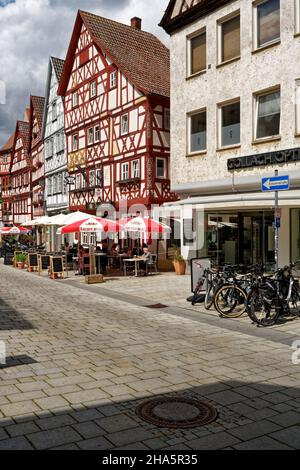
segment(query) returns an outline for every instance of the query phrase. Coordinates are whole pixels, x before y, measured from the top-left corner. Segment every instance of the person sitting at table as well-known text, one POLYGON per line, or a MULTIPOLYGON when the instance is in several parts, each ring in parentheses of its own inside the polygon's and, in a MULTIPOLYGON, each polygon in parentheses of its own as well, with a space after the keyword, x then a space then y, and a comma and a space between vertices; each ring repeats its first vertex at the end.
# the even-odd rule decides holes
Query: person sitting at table
POLYGON ((111 248, 110 253, 113 256, 118 256, 120 252, 120 249, 119 244, 115 243, 114 243, 111 248))
POLYGON ((140 264, 140 268, 143 272, 144 270, 144 276, 148 275, 147 274, 147 264, 152 261, 152 255, 148 247, 144 247, 143 250, 143 254, 140 259, 141 259, 140 264))
POLYGON ((141 256, 143 255, 143 250, 141 248, 136 246, 137 247, 134 247, 132 251, 132 255, 133 257, 138 256, 136 257, 141 256))

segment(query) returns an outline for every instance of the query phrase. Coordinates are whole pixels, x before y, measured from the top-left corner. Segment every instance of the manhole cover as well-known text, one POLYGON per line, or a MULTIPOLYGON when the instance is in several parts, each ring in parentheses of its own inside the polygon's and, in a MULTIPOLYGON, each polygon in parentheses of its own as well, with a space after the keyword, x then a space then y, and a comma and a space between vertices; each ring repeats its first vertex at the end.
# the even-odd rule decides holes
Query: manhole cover
POLYGON ((164 398, 151 400, 141 404, 137 409, 137 415, 144 420, 159 427, 174 428, 193 428, 208 425, 217 419, 218 413, 216 409, 209 404, 201 401, 189 399, 184 397, 176 397, 172 398, 164 398))

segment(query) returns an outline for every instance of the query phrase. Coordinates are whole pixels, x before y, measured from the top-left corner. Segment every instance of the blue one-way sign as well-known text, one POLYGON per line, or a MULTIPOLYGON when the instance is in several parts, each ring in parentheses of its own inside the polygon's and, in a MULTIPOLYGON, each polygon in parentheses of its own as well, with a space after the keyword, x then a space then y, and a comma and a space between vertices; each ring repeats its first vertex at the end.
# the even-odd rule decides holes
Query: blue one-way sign
POLYGON ((289 190, 290 188, 290 183, 289 176, 280 176, 276 177, 262 178, 262 191, 265 192, 278 191, 289 190))

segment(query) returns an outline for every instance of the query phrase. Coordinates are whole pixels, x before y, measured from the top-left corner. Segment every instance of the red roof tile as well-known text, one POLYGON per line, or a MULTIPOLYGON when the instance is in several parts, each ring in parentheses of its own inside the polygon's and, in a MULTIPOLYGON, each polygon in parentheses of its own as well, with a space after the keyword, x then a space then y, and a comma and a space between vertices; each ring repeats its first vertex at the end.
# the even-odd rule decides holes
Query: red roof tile
POLYGON ((12 149, 14 142, 14 138, 15 134, 12 134, 8 140, 0 150, 0 152, 5 151, 12 149))
POLYGON ((42 128, 43 121, 43 117, 45 102, 45 98, 43 97, 31 96, 32 105, 38 122, 39 129, 41 130, 42 128))
POLYGON ((88 29, 94 42, 123 72, 134 85, 144 93, 170 97, 170 56, 169 49, 157 38, 152 34, 87 12, 79 11, 65 65, 62 79, 59 89, 59 94, 64 95, 67 87, 67 83, 71 72, 71 59, 74 55, 75 41, 80 32, 80 21, 84 23, 88 29))
POLYGON ((56 75, 58 81, 60 81, 63 70, 64 65, 65 61, 61 59, 55 57, 51 57, 51 59, 56 75))

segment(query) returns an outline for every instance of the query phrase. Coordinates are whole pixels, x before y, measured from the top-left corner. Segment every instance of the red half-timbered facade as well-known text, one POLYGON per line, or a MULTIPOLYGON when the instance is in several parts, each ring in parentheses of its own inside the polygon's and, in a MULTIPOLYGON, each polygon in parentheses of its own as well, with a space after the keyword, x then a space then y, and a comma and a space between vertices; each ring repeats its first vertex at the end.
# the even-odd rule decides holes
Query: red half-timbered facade
POLYGON ((84 210, 94 213, 100 203, 112 203, 118 210, 121 200, 127 200, 128 205, 142 204, 149 208, 153 204, 157 204, 178 199, 170 190, 169 162, 170 154, 170 111, 169 88, 169 50, 153 35, 141 30, 141 20, 134 18, 130 27, 89 13, 79 11, 76 21, 60 83, 58 93, 64 97, 65 117, 65 129, 67 140, 68 170, 70 176, 74 176, 74 183, 70 190, 69 210, 84 210))
POLYGON ((11 175, 9 195, 12 202, 12 207, 13 225, 22 225, 32 219, 31 194, 31 167, 29 153, 29 122, 17 121, 16 129, 14 139, 12 155, 12 159, 10 167, 10 177, 11 175))
POLYGON ((29 136, 30 136, 29 146, 31 169, 31 186, 32 208, 32 214, 34 219, 41 217, 45 215, 45 201, 44 193, 45 187, 45 170, 44 147, 42 136, 43 114, 44 113, 45 97, 30 96, 29 136))
POLYGON ((13 221, 12 208, 12 199, 10 193, 10 167, 12 156, 14 138, 13 134, 6 143, 0 150, 0 196, 1 200, 0 209, 0 221, 5 225, 12 225, 13 221))

